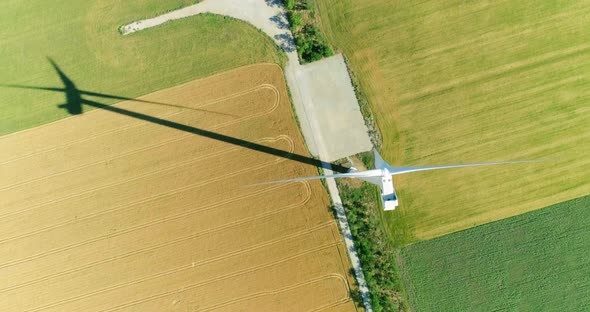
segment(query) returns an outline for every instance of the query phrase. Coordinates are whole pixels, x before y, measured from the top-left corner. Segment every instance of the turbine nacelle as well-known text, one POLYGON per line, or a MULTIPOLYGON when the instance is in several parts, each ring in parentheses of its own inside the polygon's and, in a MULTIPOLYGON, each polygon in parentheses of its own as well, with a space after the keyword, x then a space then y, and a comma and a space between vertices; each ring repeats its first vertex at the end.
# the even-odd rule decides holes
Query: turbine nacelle
POLYGON ((383 175, 382 175, 380 184, 382 204, 385 211, 389 211, 394 210, 398 205, 398 201, 397 197, 393 183, 392 174, 385 167, 382 171, 383 175))
MULTIPOLYGON (((387 211, 395 210, 398 205, 398 201, 393 182, 392 174, 385 165, 388 164, 384 162, 380 162, 376 161, 376 169, 369 171, 363 171, 366 172, 374 172, 379 175, 368 177, 356 177, 365 181, 376 185, 380 187, 381 192, 380 194, 382 202, 383 209, 387 211)), ((375 150, 375 159, 380 156, 375 150)), ((363 173, 356 170, 351 172, 356 172, 363 173)))

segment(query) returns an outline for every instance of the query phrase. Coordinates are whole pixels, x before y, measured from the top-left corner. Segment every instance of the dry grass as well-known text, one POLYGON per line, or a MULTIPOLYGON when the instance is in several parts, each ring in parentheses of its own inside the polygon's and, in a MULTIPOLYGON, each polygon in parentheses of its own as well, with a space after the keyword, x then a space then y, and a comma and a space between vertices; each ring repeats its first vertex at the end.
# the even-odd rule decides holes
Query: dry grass
MULTIPOLYGON (((329 202, 320 182, 243 187, 250 183, 316 173, 313 167, 275 156, 99 109, 36 128, 0 137, 0 300, 3 311, 185 311, 233 310, 300 311, 323 309, 349 311, 357 309, 349 297, 350 267, 338 229, 328 208, 329 202)), ((115 107, 180 123, 295 153, 307 155, 291 113, 282 72, 277 65, 253 65, 153 93, 142 98, 182 106, 177 107, 131 102, 119 103, 115 107)))

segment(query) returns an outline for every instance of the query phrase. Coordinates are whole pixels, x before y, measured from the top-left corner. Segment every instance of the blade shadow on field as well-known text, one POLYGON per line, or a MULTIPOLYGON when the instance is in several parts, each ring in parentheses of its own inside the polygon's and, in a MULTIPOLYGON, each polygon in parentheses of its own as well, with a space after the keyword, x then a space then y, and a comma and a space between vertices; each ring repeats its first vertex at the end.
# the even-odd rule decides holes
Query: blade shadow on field
POLYGON ((154 101, 144 100, 108 94, 84 90, 78 89, 74 82, 69 78, 51 58, 47 58, 59 76, 65 88, 45 87, 8 84, 10 85, 0 85, 3 87, 41 90, 45 91, 62 92, 65 94, 66 99, 66 103, 57 106, 66 109, 69 114, 76 115, 83 113, 83 104, 88 104, 83 96, 98 97, 108 99, 113 99, 125 101, 132 101, 147 104, 151 104, 186 109, 208 113, 236 117, 235 115, 213 111, 160 102, 154 101))
POLYGON ((57 106, 66 109, 69 114, 74 115, 78 115, 83 113, 83 105, 88 105, 100 109, 138 119, 163 126, 224 142, 253 150, 288 159, 313 166, 332 170, 336 172, 344 173, 348 172, 348 168, 343 166, 326 162, 302 155, 296 154, 245 140, 198 128, 156 117, 87 99, 82 96, 91 96, 112 99, 126 100, 149 104, 162 105, 190 109, 207 113, 227 115, 227 114, 211 111, 158 102, 136 99, 78 89, 74 83, 59 67, 50 57, 48 59, 64 84, 64 88, 44 87, 17 85, 0 85, 5 87, 31 89, 56 92, 64 92, 66 99, 66 103, 57 106))

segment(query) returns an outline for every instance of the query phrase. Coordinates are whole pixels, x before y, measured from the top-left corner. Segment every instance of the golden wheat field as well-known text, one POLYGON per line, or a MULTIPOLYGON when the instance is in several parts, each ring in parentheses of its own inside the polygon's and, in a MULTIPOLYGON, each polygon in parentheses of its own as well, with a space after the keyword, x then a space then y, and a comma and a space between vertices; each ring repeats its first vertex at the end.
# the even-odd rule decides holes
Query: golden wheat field
POLYGON ((311 166, 282 157, 228 142, 211 135, 200 135, 117 112, 124 111, 147 116, 301 155, 308 156, 292 115, 281 69, 277 65, 260 64, 241 68, 146 95, 142 99, 165 104, 153 104, 129 101, 115 105, 116 111, 97 109, 50 124, 0 137, 0 299, 3 311, 317 311, 353 311, 358 308, 350 298, 350 266, 324 190, 319 182, 247 186, 254 183, 302 175, 313 175, 318 172, 311 166))

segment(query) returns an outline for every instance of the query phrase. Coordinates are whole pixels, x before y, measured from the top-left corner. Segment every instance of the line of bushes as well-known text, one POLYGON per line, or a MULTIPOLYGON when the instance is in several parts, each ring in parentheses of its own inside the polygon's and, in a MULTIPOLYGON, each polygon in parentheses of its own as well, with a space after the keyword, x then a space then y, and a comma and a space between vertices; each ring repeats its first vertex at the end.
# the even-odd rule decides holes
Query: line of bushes
POLYGON ((315 17, 315 8, 311 0, 283 0, 287 13, 287 17, 294 39, 300 60, 304 63, 311 62, 333 55, 333 52, 329 46, 324 36, 316 25, 318 20, 315 17))
POLYGON ((370 291, 373 310, 377 312, 384 311, 406 311, 407 307, 402 298, 401 292, 402 288, 396 265, 396 250, 388 244, 384 231, 380 226, 380 220, 377 214, 380 207, 376 204, 379 200, 375 186, 364 181, 360 187, 354 187, 345 182, 338 182, 341 198, 345 209, 349 224, 361 262, 367 284, 370 291))

